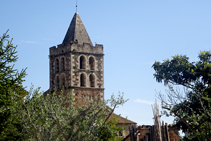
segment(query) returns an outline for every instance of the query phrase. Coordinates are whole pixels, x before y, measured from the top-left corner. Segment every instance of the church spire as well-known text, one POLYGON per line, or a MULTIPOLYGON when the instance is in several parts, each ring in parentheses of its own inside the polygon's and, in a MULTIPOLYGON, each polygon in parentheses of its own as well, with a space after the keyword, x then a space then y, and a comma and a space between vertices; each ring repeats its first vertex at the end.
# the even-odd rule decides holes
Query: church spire
POLYGON ((82 45, 84 43, 88 43, 93 46, 90 38, 80 17, 78 13, 75 13, 75 14, 72 20, 68 29, 65 37, 63 41, 63 44, 68 44, 72 42, 73 41, 77 42, 77 43, 82 45))
POLYGON ((76 1, 76 12, 77 14, 77 9, 78 5, 77 0, 76 1))

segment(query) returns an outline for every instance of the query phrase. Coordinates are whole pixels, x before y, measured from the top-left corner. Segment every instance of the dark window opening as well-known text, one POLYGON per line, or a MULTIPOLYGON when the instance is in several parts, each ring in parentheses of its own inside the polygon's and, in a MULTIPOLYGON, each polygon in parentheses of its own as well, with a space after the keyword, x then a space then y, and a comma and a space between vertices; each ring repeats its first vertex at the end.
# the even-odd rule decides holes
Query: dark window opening
POLYGON ((85 74, 81 74, 80 77, 80 86, 81 86, 85 87, 86 83, 85 79, 86 81, 85 74))
POLYGON ((61 70, 64 71, 65 69, 65 67, 64 56, 61 60, 61 70))
POLYGON ((86 57, 82 56, 80 58, 80 69, 85 69, 86 63, 85 62, 85 58, 86 57))
POLYGON ((60 60, 56 59, 56 62, 55 66, 56 72, 59 72, 59 61, 60 60))
POLYGON ((94 59, 95 58, 91 57, 89 59, 89 66, 90 70, 94 70, 94 59))
POLYGON ((93 74, 92 73, 89 77, 90 87, 95 87, 95 78, 93 74))
POLYGON ((65 77, 63 73, 62 76, 62 87, 65 87, 65 77))

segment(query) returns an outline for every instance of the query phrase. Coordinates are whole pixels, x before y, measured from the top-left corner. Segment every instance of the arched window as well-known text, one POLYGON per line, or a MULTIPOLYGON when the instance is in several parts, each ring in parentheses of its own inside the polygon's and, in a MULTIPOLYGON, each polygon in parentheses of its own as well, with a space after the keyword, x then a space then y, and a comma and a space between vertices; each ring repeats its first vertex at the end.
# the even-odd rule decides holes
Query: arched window
POLYGON ((58 71, 59 73, 59 59, 56 59, 55 69, 57 73, 58 71))
POLYGON ((59 88, 59 76, 56 76, 56 87, 59 88))
POLYGON ((85 74, 82 73, 80 76, 80 86, 81 86, 85 87, 86 85, 86 78, 85 74))
POLYGON ((61 62, 61 71, 64 71, 65 70, 65 66, 64 57, 62 57, 61 62))
POLYGON ((66 75, 62 74, 61 83, 63 88, 64 86, 65 88, 65 76, 66 75))
POLYGON ((89 68, 90 70, 94 70, 95 65, 94 64, 95 62, 93 57, 90 57, 89 60, 89 68))
POLYGON ((92 73, 89 77, 90 88, 91 87, 95 87, 95 77, 92 73))
POLYGON ((86 60, 84 56, 81 56, 80 59, 80 69, 85 69, 86 67, 86 60))

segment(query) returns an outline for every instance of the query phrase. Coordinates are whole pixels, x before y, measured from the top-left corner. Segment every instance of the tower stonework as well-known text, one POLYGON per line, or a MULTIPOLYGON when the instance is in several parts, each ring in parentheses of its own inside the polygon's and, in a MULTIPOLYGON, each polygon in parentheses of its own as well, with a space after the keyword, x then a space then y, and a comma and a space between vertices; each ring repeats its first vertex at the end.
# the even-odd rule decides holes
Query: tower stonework
POLYGON ((97 44, 94 47, 89 36, 78 13, 75 13, 73 18, 68 29, 65 37, 62 43, 56 47, 57 46, 50 47, 50 53, 49 57, 50 61, 50 91, 54 91, 56 89, 61 90, 63 87, 65 93, 69 92, 73 94, 79 103, 83 103, 82 104, 94 99, 103 100, 104 98, 104 62, 103 45, 97 44))

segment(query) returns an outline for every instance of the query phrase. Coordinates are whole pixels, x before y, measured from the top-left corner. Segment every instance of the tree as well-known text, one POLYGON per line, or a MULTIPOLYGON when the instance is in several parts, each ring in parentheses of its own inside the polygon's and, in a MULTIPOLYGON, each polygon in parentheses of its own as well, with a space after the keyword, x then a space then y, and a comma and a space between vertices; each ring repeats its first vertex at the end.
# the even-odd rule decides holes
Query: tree
POLYGON ((159 93, 159 97, 162 103, 162 108, 164 109, 163 113, 168 116, 172 116, 175 117, 174 121, 176 126, 182 129, 182 131, 188 134, 188 138, 192 140, 211 140, 211 76, 211 51, 201 51, 198 56, 199 60, 196 62, 190 62, 188 57, 184 55, 177 55, 173 56, 171 60, 168 59, 163 61, 162 63, 156 61, 152 66, 155 71, 154 76, 157 82, 161 83, 164 82, 164 85, 168 86, 167 99, 164 94, 159 93))
POLYGON ((9 35, 7 35, 8 30, 7 32, 3 34, 4 35, 0 37, 0 140, 17 140, 21 136, 20 131, 20 127, 21 129, 19 122, 20 120, 11 116, 11 105, 12 107, 11 96, 9 95, 9 91, 13 91, 15 92, 23 98, 26 93, 22 86, 23 79, 26 75, 25 69, 20 72, 20 73, 15 69, 14 68, 14 64, 17 60, 18 59, 16 50, 17 46, 13 46, 12 40, 13 39, 9 40, 9 35))
POLYGON ((88 104, 84 105, 78 105, 76 100, 74 98, 70 93, 66 94, 55 92, 52 94, 48 94, 44 96, 38 89, 31 89, 28 94, 24 101, 18 94, 17 96, 15 92, 11 91, 12 100, 13 108, 13 116, 17 117, 21 119, 21 125, 23 126, 23 130, 24 140, 34 140, 41 141, 50 140, 54 141, 59 140, 69 141, 94 140, 107 140, 112 137, 116 136, 117 132, 121 131, 123 129, 115 127, 115 123, 107 122, 108 118, 113 111, 116 106, 122 104, 126 102, 121 95, 117 98, 113 97, 109 100, 114 107, 113 109, 108 108, 105 102, 95 101, 97 100, 92 101, 88 104))

